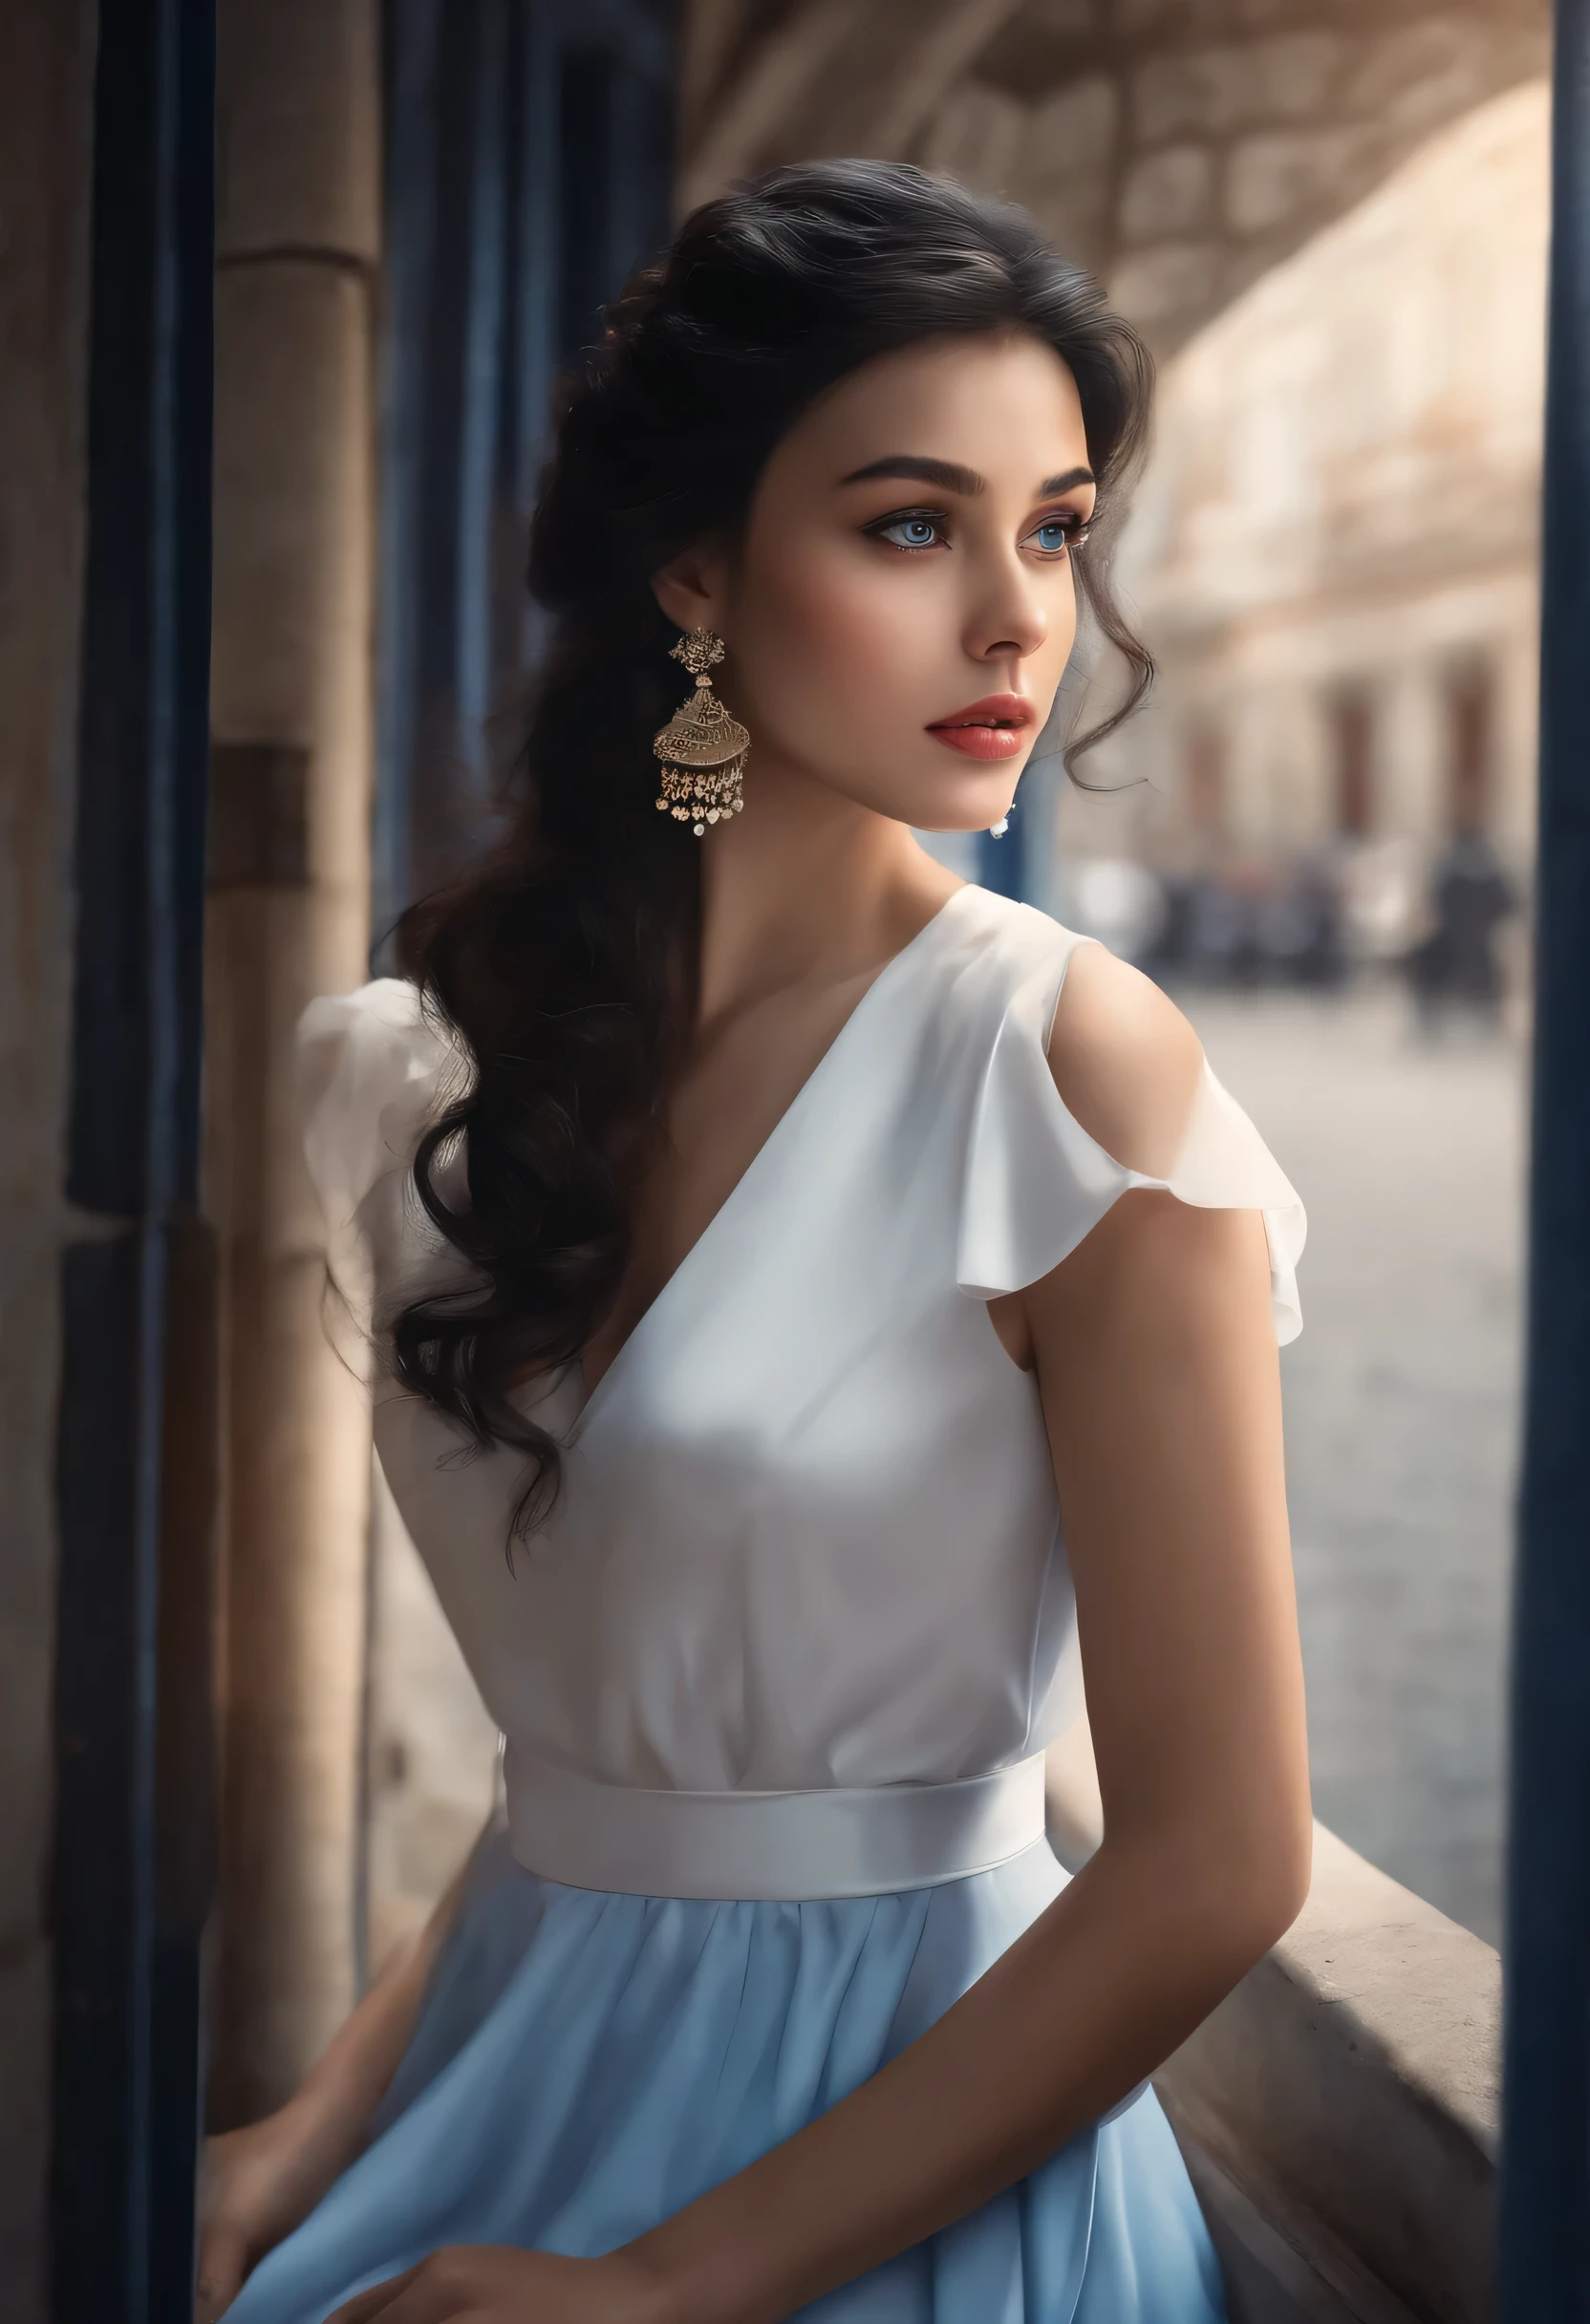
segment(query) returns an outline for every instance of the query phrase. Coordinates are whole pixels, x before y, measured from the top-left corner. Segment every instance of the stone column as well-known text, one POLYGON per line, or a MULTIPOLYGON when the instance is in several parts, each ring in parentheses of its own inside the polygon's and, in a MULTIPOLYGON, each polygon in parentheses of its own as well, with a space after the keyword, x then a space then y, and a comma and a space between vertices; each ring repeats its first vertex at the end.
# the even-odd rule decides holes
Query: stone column
POLYGON ((51 1971, 47 1917, 54 1783, 53 1689, 56 1568, 54 1458, 60 1370, 60 1259, 68 1224, 62 1194, 69 1071, 74 907, 71 877, 83 548, 95 11, 90 0, 10 0, 0 11, 0 217, 7 221, 0 279, 0 2306, 14 2324, 45 2324, 51 2084, 51 1971))
POLYGON ((327 1342, 321 1226, 302 1158, 294 1090, 293 1024, 310 998, 363 981, 368 949, 374 583, 374 318, 380 212, 377 0, 220 0, 212 891, 207 968, 207 1197, 222 1241, 226 1409, 223 1886, 211 2120, 235 2123, 282 2100, 334 2030, 354 1998, 370 1447, 364 1388, 327 1342))
POLYGON ((1407 842, 1419 858, 1437 852, 1446 839, 1446 707, 1442 690, 1444 671, 1439 659, 1428 654, 1416 660, 1401 661, 1386 674, 1384 719, 1385 744, 1381 789, 1384 823, 1386 834, 1407 842))

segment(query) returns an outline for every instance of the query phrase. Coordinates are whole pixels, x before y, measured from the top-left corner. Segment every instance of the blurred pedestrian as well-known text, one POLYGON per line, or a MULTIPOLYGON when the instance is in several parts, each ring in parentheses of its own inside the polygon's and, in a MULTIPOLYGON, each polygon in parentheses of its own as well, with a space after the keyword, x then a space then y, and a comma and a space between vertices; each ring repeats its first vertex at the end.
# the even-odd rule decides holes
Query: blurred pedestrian
POLYGON ((1498 927, 1517 907, 1517 899, 1491 839, 1478 826, 1460 828, 1436 864, 1431 884, 1432 927, 1429 936, 1405 958, 1421 1028, 1433 1034, 1455 1007, 1483 1022, 1494 1023, 1503 995, 1503 979, 1495 943, 1498 927))

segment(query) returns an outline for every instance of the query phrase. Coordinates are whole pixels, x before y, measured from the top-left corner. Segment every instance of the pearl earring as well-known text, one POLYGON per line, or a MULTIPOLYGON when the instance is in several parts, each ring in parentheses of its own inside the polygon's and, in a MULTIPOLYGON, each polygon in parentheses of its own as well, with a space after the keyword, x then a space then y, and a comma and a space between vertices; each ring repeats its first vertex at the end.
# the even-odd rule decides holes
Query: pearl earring
POLYGON ((989 837, 999 838, 1006 834, 1009 827, 1009 818, 1007 814, 1001 816, 995 824, 989 827, 989 837))

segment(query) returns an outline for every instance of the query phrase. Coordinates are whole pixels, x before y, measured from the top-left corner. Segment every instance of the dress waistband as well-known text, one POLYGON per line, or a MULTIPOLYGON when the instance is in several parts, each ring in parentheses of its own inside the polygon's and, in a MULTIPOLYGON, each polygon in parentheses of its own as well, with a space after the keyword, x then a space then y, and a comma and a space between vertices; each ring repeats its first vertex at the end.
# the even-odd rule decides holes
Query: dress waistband
POLYGON ((1045 1831, 1043 1754, 956 1782, 783 1792, 687 1792, 641 1789, 608 1783, 557 1767, 509 1740, 504 1755, 510 1850, 522 1867, 566 1885, 606 1892, 709 1900, 799 1901, 879 1895, 940 1884, 990 1869, 1039 1840, 1045 1831))

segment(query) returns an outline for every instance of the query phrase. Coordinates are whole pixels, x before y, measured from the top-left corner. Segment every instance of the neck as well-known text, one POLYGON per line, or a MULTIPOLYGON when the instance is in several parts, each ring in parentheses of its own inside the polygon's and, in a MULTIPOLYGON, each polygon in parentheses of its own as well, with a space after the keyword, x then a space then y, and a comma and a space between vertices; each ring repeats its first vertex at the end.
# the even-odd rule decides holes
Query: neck
POLYGON ((834 981, 874 969, 911 939, 960 883, 921 850, 906 827, 841 794, 798 768, 754 757, 746 776, 744 810, 726 826, 715 827, 703 841, 699 1016, 704 1024, 778 989, 807 980, 834 981))

